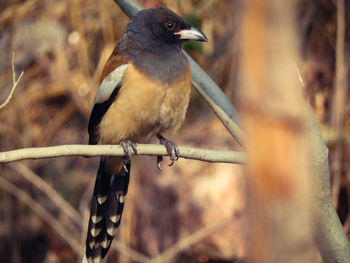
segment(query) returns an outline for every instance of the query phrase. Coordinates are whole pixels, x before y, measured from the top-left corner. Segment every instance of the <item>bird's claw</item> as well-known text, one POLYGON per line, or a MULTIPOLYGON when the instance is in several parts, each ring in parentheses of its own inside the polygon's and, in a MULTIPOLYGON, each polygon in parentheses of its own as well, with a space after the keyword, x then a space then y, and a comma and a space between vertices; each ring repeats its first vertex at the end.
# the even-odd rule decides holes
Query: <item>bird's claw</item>
POLYGON ((163 162, 163 157, 160 155, 158 155, 157 158, 157 166, 159 170, 162 170, 161 165, 162 160, 163 162))
POLYGON ((130 165, 132 152, 135 154, 137 154, 136 144, 132 142, 129 140, 122 140, 120 143, 121 147, 122 146, 125 156, 122 158, 124 170, 127 172, 129 172, 127 168, 128 165, 130 165))
POLYGON ((124 151, 125 156, 130 160, 131 159, 132 151, 135 154, 137 154, 137 150, 136 147, 137 145, 129 140, 122 140, 120 143, 120 144, 122 147, 124 151))
POLYGON ((127 158, 129 157, 123 156, 122 158, 123 166, 124 170, 128 173, 129 171, 127 167, 129 164, 130 166, 130 159, 127 158))
MULTIPOLYGON (((168 155, 169 155, 171 163, 167 165, 169 166, 172 166, 176 160, 177 161, 179 158, 179 150, 177 145, 173 142, 167 139, 161 135, 159 134, 157 134, 158 139, 160 140, 160 144, 164 145, 166 147, 168 155)), ((160 167, 160 162, 164 159, 162 158, 158 158, 162 156, 158 156, 157 159, 157 165, 159 169, 160 167)))

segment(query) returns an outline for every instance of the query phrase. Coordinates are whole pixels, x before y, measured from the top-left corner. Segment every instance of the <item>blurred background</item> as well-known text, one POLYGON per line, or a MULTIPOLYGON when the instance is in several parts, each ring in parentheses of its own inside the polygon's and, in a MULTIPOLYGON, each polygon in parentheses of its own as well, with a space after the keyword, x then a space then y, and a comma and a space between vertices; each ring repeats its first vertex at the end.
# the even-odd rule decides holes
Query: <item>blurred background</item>
MULTIPOLYGON (((0 103, 6 100, 12 86, 11 55, 15 51, 15 65, 17 76, 24 70, 23 76, 9 104, 0 111, 0 152, 19 148, 61 145, 66 144, 86 144, 88 140, 87 125, 90 109, 98 84, 103 65, 112 51, 129 19, 112 0, 7 0, 0 0, 0 103)), ((172 258, 163 262, 241 262, 246 253, 243 235, 245 202, 243 192, 243 176, 240 165, 214 164, 181 159, 173 167, 167 167, 165 158, 162 173, 157 169, 155 157, 134 157, 131 175, 131 180, 122 222, 114 242, 114 249, 110 252, 109 262, 142 262, 154 257, 181 242, 183 249, 172 258)), ((0 262, 19 263, 23 262, 68 263, 78 261, 83 250, 91 196, 99 158, 70 157, 17 162, 0 166, 0 262)), ((336 25, 337 16, 335 1, 318 1, 300 0, 298 16, 301 60, 297 62, 305 83, 305 92, 311 103, 320 126, 323 137, 330 151, 333 199, 346 232, 350 238, 350 118, 350 100, 348 95, 337 101, 334 97, 336 25), (334 121, 340 113, 343 117, 343 123, 334 121)), ((239 108, 235 95, 238 88, 237 73, 239 50, 239 37, 241 2, 234 0, 145 0, 139 2, 146 8, 162 5, 172 9, 190 23, 200 28, 209 39, 208 43, 186 43, 184 47, 223 90, 230 100, 239 108)), ((239 150, 238 146, 194 88, 185 124, 176 136, 171 138, 176 144, 210 149, 239 150)), ((349 43, 349 28, 346 27, 345 43, 349 43)), ((348 12, 350 2, 346 0, 348 12)), ((346 17, 348 26, 350 17, 346 17)))

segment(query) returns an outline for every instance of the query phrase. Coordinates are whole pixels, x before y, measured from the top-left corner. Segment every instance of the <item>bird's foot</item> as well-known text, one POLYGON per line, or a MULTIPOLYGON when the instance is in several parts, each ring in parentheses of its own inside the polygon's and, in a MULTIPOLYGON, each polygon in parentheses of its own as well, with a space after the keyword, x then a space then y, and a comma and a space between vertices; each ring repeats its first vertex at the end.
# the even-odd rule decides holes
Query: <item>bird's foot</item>
MULTIPOLYGON (((172 166, 176 160, 177 161, 179 158, 179 151, 178 147, 174 142, 167 139, 161 135, 159 134, 157 134, 157 136, 160 142, 160 144, 164 145, 166 147, 168 155, 169 155, 171 162, 168 166, 172 166)), ((160 170, 160 163, 162 162, 163 158, 162 156, 157 156, 157 165, 160 170)))
POLYGON ((124 155, 122 159, 123 163, 124 169, 126 172, 129 172, 127 168, 128 164, 129 166, 131 162, 131 158, 132 152, 135 154, 137 154, 136 144, 132 142, 129 140, 122 140, 120 143, 124 151, 125 157, 124 155))
POLYGON ((160 155, 158 155, 157 158, 157 166, 159 170, 163 170, 161 168, 161 162, 163 161, 163 157, 160 155))

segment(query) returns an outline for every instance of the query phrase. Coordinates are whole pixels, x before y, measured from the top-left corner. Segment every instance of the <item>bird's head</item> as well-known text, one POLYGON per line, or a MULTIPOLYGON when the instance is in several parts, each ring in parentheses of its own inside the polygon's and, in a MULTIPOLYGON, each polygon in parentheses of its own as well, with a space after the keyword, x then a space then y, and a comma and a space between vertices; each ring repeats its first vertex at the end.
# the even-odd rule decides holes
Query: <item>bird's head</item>
POLYGON ((153 41, 160 45, 173 44, 177 44, 181 45, 184 41, 188 40, 192 40, 206 42, 208 41, 205 35, 198 29, 184 22, 184 20, 176 14, 170 10, 164 7, 156 7, 158 8, 145 9, 136 14, 132 19, 128 26, 132 30, 137 34, 142 36, 143 39, 153 41))

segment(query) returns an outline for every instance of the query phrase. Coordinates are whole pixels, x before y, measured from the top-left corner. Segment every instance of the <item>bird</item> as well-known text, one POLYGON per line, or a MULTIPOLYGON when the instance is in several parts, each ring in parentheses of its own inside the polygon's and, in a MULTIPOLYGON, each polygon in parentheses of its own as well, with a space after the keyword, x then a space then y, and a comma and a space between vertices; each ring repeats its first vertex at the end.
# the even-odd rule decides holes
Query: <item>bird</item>
MULTIPOLYGON (((182 50, 181 44, 189 40, 208 42, 207 37, 199 29, 188 24, 177 14, 165 7, 159 7, 143 9, 133 16, 125 28, 119 41, 103 68, 99 86, 97 90, 90 115, 88 126, 89 140, 89 145, 104 144, 120 144, 123 148, 125 156, 101 157, 95 183, 91 204, 85 248, 85 262, 98 263, 106 257, 117 228, 120 224, 129 182, 131 163, 131 155, 137 153, 137 143, 146 143, 155 135, 166 148, 172 164, 179 158, 179 150, 176 144, 161 135, 165 132, 176 132, 184 121, 189 102, 192 76, 189 63, 182 50)), ((157 165, 162 161, 162 157, 157 156, 157 165)))

